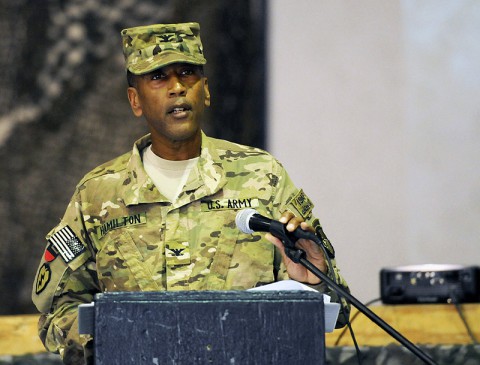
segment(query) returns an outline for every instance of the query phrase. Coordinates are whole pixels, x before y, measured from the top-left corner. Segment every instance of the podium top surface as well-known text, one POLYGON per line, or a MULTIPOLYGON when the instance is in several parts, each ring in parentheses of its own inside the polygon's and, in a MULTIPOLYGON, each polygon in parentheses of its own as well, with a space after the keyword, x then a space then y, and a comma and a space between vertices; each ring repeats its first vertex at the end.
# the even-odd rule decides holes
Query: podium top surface
POLYGON ((240 302, 244 301, 253 302, 261 302, 265 301, 272 302, 280 302, 291 301, 295 302, 310 301, 323 302, 323 295, 318 292, 289 290, 287 291, 163 291, 141 292, 106 292, 96 294, 94 300, 96 303, 109 302, 186 302, 212 301, 219 302, 229 302, 233 301, 240 302))

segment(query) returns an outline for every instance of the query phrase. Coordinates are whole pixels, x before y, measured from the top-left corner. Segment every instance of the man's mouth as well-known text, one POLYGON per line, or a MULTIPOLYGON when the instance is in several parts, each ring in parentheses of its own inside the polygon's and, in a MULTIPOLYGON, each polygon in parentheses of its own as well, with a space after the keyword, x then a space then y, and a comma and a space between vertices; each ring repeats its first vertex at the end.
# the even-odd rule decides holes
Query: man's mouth
POLYGON ((173 106, 168 112, 170 114, 175 115, 179 115, 183 113, 187 112, 191 110, 191 107, 188 105, 184 104, 184 105, 173 106))
POLYGON ((187 109, 183 108, 174 108, 171 113, 173 114, 177 114, 185 111, 187 109))

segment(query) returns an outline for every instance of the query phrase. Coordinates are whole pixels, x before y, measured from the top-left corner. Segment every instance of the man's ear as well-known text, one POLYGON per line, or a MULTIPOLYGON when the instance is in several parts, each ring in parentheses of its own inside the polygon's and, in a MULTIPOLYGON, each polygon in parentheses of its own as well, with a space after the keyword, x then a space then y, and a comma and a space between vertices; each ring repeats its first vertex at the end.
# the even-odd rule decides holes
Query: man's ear
POLYGON ((143 112, 140 102, 137 89, 133 87, 129 87, 127 90, 128 99, 131 106, 132 111, 135 116, 138 117, 142 116, 143 112))
POLYGON ((206 77, 204 80, 204 84, 205 102, 205 106, 209 107, 211 102, 211 98, 209 89, 208 84, 208 80, 206 77))

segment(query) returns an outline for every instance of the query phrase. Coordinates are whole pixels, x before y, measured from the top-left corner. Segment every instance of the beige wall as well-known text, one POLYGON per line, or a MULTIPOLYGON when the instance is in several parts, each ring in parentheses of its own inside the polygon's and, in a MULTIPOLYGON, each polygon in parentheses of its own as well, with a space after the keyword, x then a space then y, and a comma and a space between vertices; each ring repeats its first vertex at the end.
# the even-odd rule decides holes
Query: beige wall
POLYGON ((422 1, 272 0, 270 4, 269 95, 269 132, 268 149, 283 162, 296 184, 304 189, 316 204, 315 211, 337 251, 338 262, 356 297, 365 302, 379 296, 379 272, 382 267, 429 263, 480 264, 480 1, 422 1))

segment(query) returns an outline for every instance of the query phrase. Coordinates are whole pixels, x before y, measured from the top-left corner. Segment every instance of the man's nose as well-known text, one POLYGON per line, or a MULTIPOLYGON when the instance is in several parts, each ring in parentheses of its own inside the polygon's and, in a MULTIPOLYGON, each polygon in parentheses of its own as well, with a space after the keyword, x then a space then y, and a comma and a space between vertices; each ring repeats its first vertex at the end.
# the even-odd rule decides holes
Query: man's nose
POLYGON ((177 96, 181 96, 185 95, 186 91, 186 89, 180 78, 176 75, 172 75, 170 78, 169 83, 169 96, 173 97, 177 96))

